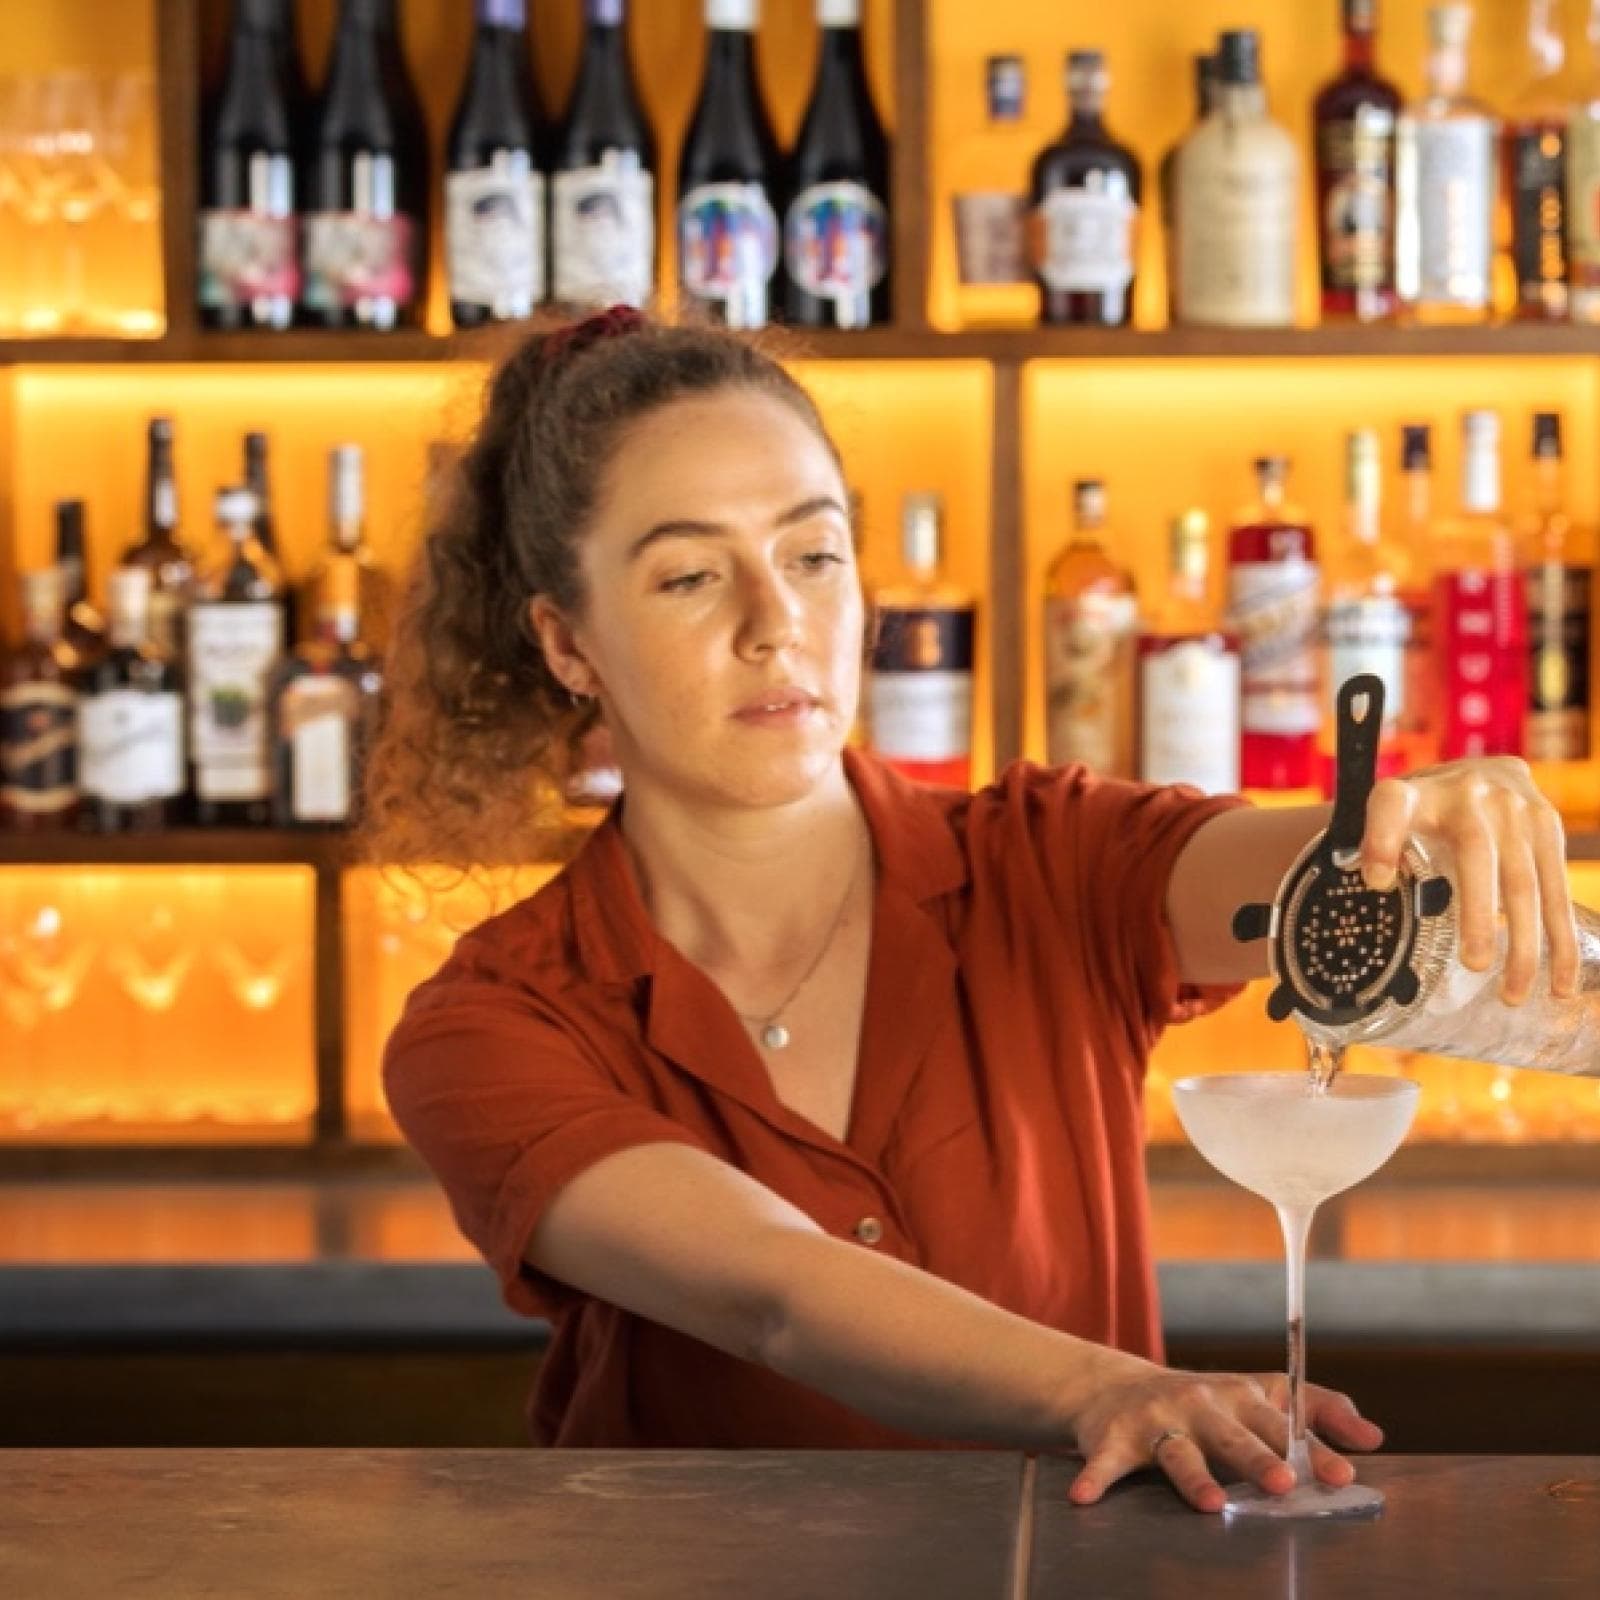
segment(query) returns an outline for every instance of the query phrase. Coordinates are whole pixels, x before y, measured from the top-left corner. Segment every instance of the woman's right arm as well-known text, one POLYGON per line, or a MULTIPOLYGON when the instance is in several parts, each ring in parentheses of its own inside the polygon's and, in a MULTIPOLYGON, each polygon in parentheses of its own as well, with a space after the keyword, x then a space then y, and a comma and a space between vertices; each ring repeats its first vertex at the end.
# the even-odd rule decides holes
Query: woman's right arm
MULTIPOLYGON (((1031 1322, 920 1269, 823 1232, 807 1215, 726 1162, 682 1144, 648 1144, 605 1156, 562 1187, 545 1211, 526 1252, 531 1266, 569 1285, 804 1384, 886 1425, 919 1435, 1035 1450, 1076 1449, 1087 1458, 1073 1498, 1088 1502, 1123 1475, 1151 1464, 1151 1443, 1170 1429, 1186 1436, 1161 1449, 1159 1463, 1198 1510, 1220 1509, 1221 1495, 1206 1460, 1273 1489, 1289 1488, 1283 1411, 1255 1379, 1175 1372, 1031 1322)), ((1381 1437, 1343 1397, 1318 1391, 1307 1399, 1315 1424, 1343 1445, 1371 1449, 1381 1437)), ((1318 1475, 1338 1483, 1353 1476, 1347 1463, 1325 1450, 1317 1457, 1318 1475)))

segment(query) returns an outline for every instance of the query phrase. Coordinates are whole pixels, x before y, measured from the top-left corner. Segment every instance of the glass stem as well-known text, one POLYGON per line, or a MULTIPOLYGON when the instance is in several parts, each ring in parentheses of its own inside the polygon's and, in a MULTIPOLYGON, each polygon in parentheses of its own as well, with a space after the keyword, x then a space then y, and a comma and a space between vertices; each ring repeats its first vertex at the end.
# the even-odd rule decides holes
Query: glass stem
POLYGON ((1299 1485, 1313 1483, 1305 1416, 1305 1353, 1304 1288, 1307 1242, 1316 1206, 1301 1208, 1279 1205, 1277 1211, 1284 1242, 1286 1271, 1287 1373, 1289 1386, 1290 1444, 1287 1459, 1299 1485))

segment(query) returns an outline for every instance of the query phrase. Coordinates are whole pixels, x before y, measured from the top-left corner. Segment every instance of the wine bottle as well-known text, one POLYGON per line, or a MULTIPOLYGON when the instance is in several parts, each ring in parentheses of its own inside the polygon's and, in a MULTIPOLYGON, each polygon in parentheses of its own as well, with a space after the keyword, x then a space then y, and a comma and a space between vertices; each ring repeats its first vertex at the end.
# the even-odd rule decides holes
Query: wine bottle
POLYGON ((817 20, 822 31, 821 52, 815 81, 791 161, 789 201, 783 223, 786 276, 785 314, 789 321, 800 326, 858 328, 890 321, 889 240, 890 148, 872 99, 864 67, 860 29, 861 0, 817 0, 817 20))
POLYGON ((191 551, 180 536, 174 460, 174 433, 171 418, 154 416, 147 425, 147 457, 145 507, 145 530, 142 538, 125 552, 122 562, 148 568, 153 576, 150 603, 150 633, 153 641, 162 651, 179 656, 183 649, 182 629, 184 614, 191 597, 194 580, 194 564, 191 551))
POLYGON ((703 311, 735 328, 764 327, 783 298, 777 222, 772 199, 777 190, 782 158, 756 82, 753 39, 759 0, 707 0, 708 54, 698 100, 684 147, 679 176, 678 227, 680 288, 686 306, 703 311))
POLYGON ((551 191, 552 288, 555 301, 571 306, 626 304, 643 307, 653 295, 656 251, 655 204, 656 153, 653 137, 639 105, 627 53, 624 0, 585 0, 586 30, 576 84, 552 164, 551 191))
POLYGON ((289 36, 288 0, 237 0, 227 70, 220 94, 202 132, 198 234, 198 310, 206 327, 284 329, 292 323, 301 282, 297 248, 295 134, 290 86, 284 79, 284 42, 289 36))
POLYGON ((328 78, 314 120, 306 183, 304 312, 317 326, 386 329, 419 323, 424 302, 427 225, 428 155, 420 108, 401 54, 395 19, 395 0, 343 0, 328 78))
POLYGON ((447 142, 445 247, 452 319, 458 328, 527 317, 545 297, 545 183, 537 163, 537 120, 532 96, 526 29, 526 0, 477 0, 477 23, 469 69, 447 142))
POLYGON ((141 567, 121 567, 110 576, 111 648, 85 676, 80 722, 82 791, 88 822, 99 833, 158 830, 176 823, 184 788, 183 708, 180 673, 173 660, 149 641, 150 571, 141 567))
POLYGON ((271 791, 267 707, 268 680, 284 649, 282 582, 275 563, 261 549, 254 532, 259 506, 252 491, 239 486, 218 492, 217 517, 227 544, 202 573, 189 616, 190 710, 197 818, 202 825, 260 824, 269 820, 271 791))
POLYGON ((55 564, 62 577, 64 614, 63 640, 81 664, 89 664, 102 653, 106 644, 106 622, 89 597, 91 588, 87 563, 83 500, 69 499, 56 502, 55 510, 56 551, 55 564))
POLYGON ((79 690, 74 658, 62 639, 62 581, 58 569, 50 567, 22 575, 25 638, 21 647, 0 660, 0 829, 31 832, 69 829, 77 821, 80 802, 77 729, 79 690))

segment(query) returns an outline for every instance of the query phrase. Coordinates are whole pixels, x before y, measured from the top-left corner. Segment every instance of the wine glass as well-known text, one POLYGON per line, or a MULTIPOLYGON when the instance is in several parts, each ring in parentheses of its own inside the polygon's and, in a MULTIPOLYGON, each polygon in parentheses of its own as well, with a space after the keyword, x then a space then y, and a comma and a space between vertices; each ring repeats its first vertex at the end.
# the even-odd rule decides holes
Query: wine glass
POLYGON ((1298 1482, 1290 1493, 1277 1496, 1248 1483, 1228 1487, 1225 1513, 1231 1517, 1312 1518, 1374 1516, 1384 1505, 1381 1491, 1354 1483, 1339 1488, 1320 1483, 1312 1472, 1304 1402, 1305 1354, 1304 1291, 1306 1245, 1314 1213, 1322 1201, 1358 1183, 1382 1166, 1402 1143, 1415 1113, 1420 1087, 1411 1079, 1340 1073, 1326 1089, 1317 1090, 1304 1072, 1223 1074, 1185 1078, 1174 1085, 1174 1106, 1186 1133, 1203 1156, 1226 1177, 1268 1200, 1277 1210, 1285 1244, 1290 1428, 1289 1462, 1298 1482))

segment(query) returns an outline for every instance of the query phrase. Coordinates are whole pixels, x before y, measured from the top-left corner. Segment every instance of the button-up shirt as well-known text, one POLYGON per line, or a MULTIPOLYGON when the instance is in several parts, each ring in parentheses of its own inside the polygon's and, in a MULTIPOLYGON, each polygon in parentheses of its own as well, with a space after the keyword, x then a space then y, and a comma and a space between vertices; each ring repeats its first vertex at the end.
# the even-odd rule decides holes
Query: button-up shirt
POLYGON ((882 1448, 955 1442, 911 1438, 784 1377, 574 1289, 534 1269, 523 1257, 541 1215, 564 1184, 605 1155, 645 1143, 679 1141, 733 1164, 857 1247, 884 1252, 1049 1327, 1157 1359, 1162 1352, 1143 1172, 1142 1086, 1147 1056, 1163 1027, 1232 993, 1180 985, 1163 907, 1173 862, 1199 826, 1236 801, 1017 763, 976 794, 911 784, 869 755, 847 750, 844 761, 871 835, 876 871, 868 980, 848 1134, 840 1141, 780 1101, 760 1055, 720 989, 653 929, 620 830, 620 801, 568 866, 537 893, 463 937, 443 969, 414 992, 385 1052, 385 1090, 399 1125, 444 1186, 460 1228, 498 1274, 508 1304, 554 1324, 527 1415, 535 1442, 585 1446, 882 1448))

